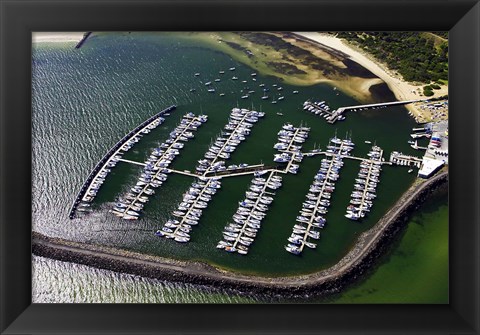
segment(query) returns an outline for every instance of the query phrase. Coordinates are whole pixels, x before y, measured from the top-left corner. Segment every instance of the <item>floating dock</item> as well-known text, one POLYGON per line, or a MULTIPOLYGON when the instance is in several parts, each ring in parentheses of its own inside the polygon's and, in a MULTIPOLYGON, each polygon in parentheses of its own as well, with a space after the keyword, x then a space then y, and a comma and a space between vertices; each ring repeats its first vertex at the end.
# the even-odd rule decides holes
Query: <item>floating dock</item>
POLYGON ((228 252, 237 252, 241 254, 247 254, 250 246, 253 243, 257 233, 261 226, 261 222, 266 215, 268 209, 268 205, 272 203, 273 199, 270 195, 275 194, 267 191, 267 188, 273 191, 281 187, 281 177, 276 175, 276 171, 271 171, 267 178, 254 177, 246 193, 245 199, 240 202, 236 213, 232 218, 235 223, 229 223, 225 228, 223 233, 224 239, 218 243, 217 248, 222 249, 228 252))
MULTIPOLYGON (((178 210, 173 212, 173 215, 181 217, 181 221, 177 220, 169 220, 161 229, 157 231, 156 235, 161 237, 172 238, 176 241, 184 243, 190 241, 190 235, 186 231, 179 232, 180 226, 185 230, 189 230, 184 225, 197 225, 202 213, 202 209, 206 207, 206 201, 202 200, 203 204, 197 204, 195 199, 202 197, 203 193, 208 191, 209 185, 214 182, 215 186, 222 187, 218 177, 208 177, 207 173, 226 171, 224 159, 229 159, 230 154, 234 152, 239 144, 246 139, 250 132, 250 128, 265 114, 261 112, 252 111, 245 109, 233 108, 230 117, 229 121, 224 127, 222 133, 204 155, 205 159, 200 160, 196 168, 196 172, 201 174, 196 181, 193 182, 189 190, 190 194, 186 194, 183 201, 180 205, 178 210), (190 217, 186 222, 186 217, 190 215, 191 208, 197 206, 194 211, 197 215, 194 218, 190 217), (199 185, 205 185, 200 194, 194 190, 199 185), (188 209, 186 213, 182 208, 188 209)), ((213 194, 209 194, 205 199, 210 199, 213 194)))
POLYGON ((353 148, 353 143, 348 140, 342 140, 336 138, 330 139, 330 143, 327 147, 331 155, 327 158, 322 159, 321 167, 317 173, 300 211, 300 216, 297 216, 297 224, 294 225, 292 233, 288 239, 289 244, 284 247, 290 253, 297 255, 301 254, 305 246, 312 248, 316 248, 316 243, 307 240, 310 238, 318 240, 320 237, 320 232, 315 228, 322 228, 327 220, 322 216, 327 214, 327 209, 330 204, 330 199, 335 187, 334 183, 339 179, 339 172, 343 164, 342 158, 348 154, 353 148))
POLYGON ((379 177, 381 170, 383 151, 380 147, 374 145, 368 155, 371 159, 360 164, 360 170, 355 182, 354 191, 352 192, 350 204, 347 209, 346 217, 352 220, 357 220, 364 217, 366 212, 369 212, 373 204, 373 200, 376 196, 376 188, 379 181, 379 177))
POLYGON ((161 230, 157 230, 156 235, 162 237, 169 238, 181 243, 186 243, 191 239, 189 234, 193 225, 197 225, 202 213, 202 209, 206 208, 208 203, 221 185, 219 181, 212 178, 205 181, 197 181, 184 195, 183 201, 178 210, 173 212, 173 215, 177 218, 168 220, 161 230))
POLYGON ((300 165, 294 163, 300 163, 303 159, 303 155, 301 151, 302 145, 308 137, 310 128, 301 126, 299 127, 295 127, 289 123, 286 123, 278 133, 278 142, 274 145, 274 149, 276 149, 281 153, 274 156, 274 161, 281 163, 287 163, 287 164, 284 170, 280 170, 279 172, 297 174, 300 165))
POLYGON ((115 165, 118 160, 116 158, 114 164, 112 158, 119 155, 122 150, 122 148, 128 141, 134 141, 131 143, 136 143, 145 131, 152 125, 161 120, 163 114, 170 112, 176 109, 175 104, 154 115, 143 122, 127 134, 110 149, 97 164, 93 169, 83 184, 75 199, 75 200, 70 209, 69 214, 69 219, 74 219, 76 211, 78 207, 83 201, 88 202, 92 202, 94 195, 89 198, 85 198, 85 195, 92 190, 92 185, 96 180, 103 182, 104 177, 100 177, 100 174, 107 176, 103 172, 108 173, 108 166, 115 165))
MULTIPOLYGON (((166 181, 167 177, 166 173, 170 173, 167 169, 169 165, 184 146, 183 142, 187 142, 189 139, 194 137, 193 132, 202 124, 207 120, 207 116, 196 116, 190 113, 184 116, 180 123, 170 135, 170 139, 161 144, 158 148, 154 149, 152 153, 144 165, 144 169, 142 174, 139 178, 136 186, 132 187, 130 193, 110 211, 115 215, 127 219, 134 220, 139 218, 138 212, 143 208, 143 203, 147 201, 147 196, 156 193, 153 189, 161 186, 166 181)), ((137 162, 129 161, 128 162, 139 164, 137 162)))

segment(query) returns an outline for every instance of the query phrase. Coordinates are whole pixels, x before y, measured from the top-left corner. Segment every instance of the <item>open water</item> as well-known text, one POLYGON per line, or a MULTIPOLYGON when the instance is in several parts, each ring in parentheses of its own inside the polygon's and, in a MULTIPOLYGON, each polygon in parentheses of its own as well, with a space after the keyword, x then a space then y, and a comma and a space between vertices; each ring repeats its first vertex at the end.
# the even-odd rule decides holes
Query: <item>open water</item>
MULTIPOLYGON (((126 222, 108 213, 116 199, 134 184, 141 167, 120 162, 108 177, 95 201, 95 211, 87 217, 68 220, 69 208, 84 180, 98 160, 126 133, 150 116, 172 104, 179 106, 160 127, 142 139, 124 158, 142 162, 156 146, 164 140, 186 112, 209 114, 209 121, 200 127, 170 167, 192 170, 227 121, 230 110, 237 106, 265 111, 267 115, 253 127, 251 135, 237 149, 228 163, 272 164, 277 132, 285 122, 308 125, 312 130, 303 150, 326 147, 329 137, 350 135, 356 146, 353 155, 364 157, 371 146, 363 142, 368 139, 384 149, 386 160, 392 150, 421 156, 407 145, 410 131, 415 124, 402 106, 347 114, 347 121, 329 125, 323 120, 302 110, 302 104, 306 99, 324 100, 333 108, 358 103, 327 85, 293 87, 259 73, 255 83, 251 78, 253 70, 198 42, 170 35, 150 34, 107 34, 90 38, 81 49, 74 49, 71 43, 34 45, 32 58, 33 182, 33 229, 45 235, 124 248, 160 256, 206 261, 231 270, 272 276, 313 272, 333 265, 349 250, 358 234, 372 226, 411 184, 415 176, 402 167, 384 167, 372 212, 359 224, 343 217, 359 166, 357 161, 346 160, 332 197, 326 225, 316 250, 307 250, 299 257, 287 253, 283 248, 295 222, 295 218, 320 163, 321 157, 305 158, 298 174, 285 176, 283 186, 278 192, 247 257, 215 249, 224 227, 235 211, 252 177, 226 178, 192 233, 191 243, 181 244, 155 237, 152 233, 164 224, 193 180, 189 177, 173 175, 158 189, 145 208, 141 219, 135 222, 126 222), (274 90, 273 83, 283 87, 284 100, 275 105, 261 100, 260 82, 274 90), (221 78, 215 85, 216 94, 208 93, 204 83, 221 78), (251 98, 243 100, 241 90, 247 88, 257 91, 251 98), (235 73, 227 70, 232 66, 236 67, 235 73), (230 80, 234 74, 239 80, 230 80), (195 87, 196 93, 188 92, 195 87)), ((34 267, 56 272, 57 262, 36 258, 34 267)), ((94 270, 95 275, 104 276, 106 272, 94 270)), ((393 97, 387 92, 383 98, 390 101, 393 97)), ((181 299, 173 295, 165 301, 181 299)))

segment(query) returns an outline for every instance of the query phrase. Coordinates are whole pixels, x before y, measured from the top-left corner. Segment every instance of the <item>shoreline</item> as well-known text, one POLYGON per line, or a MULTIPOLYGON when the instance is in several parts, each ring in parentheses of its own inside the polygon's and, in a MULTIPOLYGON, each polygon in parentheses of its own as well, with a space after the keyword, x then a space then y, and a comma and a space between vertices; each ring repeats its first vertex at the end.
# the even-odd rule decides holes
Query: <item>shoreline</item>
MULTIPOLYGON (((442 87, 442 89, 434 91, 434 95, 430 97, 425 97, 422 92, 424 84, 416 85, 412 83, 405 81, 399 74, 395 74, 387 68, 387 66, 381 63, 368 53, 346 41, 335 36, 329 35, 325 33, 311 32, 295 32, 294 35, 312 42, 341 52, 348 58, 357 63, 371 72, 383 81, 393 93, 398 100, 430 99, 448 95, 448 87, 442 87)), ((405 106, 418 122, 424 122, 428 117, 417 102, 416 104, 407 104, 405 106)))
POLYGON ((59 43, 72 42, 79 43, 83 39, 85 32, 32 32, 32 44, 39 43, 59 43))
MULTIPOLYGON (((233 59, 252 68, 263 75, 276 77, 288 84, 301 87, 322 84, 326 84, 332 87, 336 87, 344 93, 364 103, 371 102, 372 94, 369 90, 371 86, 384 83, 380 78, 373 76, 368 78, 354 75, 349 76, 347 80, 344 74, 337 74, 330 77, 324 75, 316 68, 312 68, 311 64, 303 64, 301 60, 295 56, 287 60, 279 56, 279 50, 268 48, 261 44, 254 43, 232 33, 224 32, 220 33, 193 33, 190 37, 202 42, 210 48, 225 53, 233 59), (273 66, 277 61, 286 66, 292 66, 305 73, 288 74, 273 66), (255 56, 249 56, 238 49, 245 49, 252 50, 255 56), (237 44, 237 48, 230 47, 232 43, 237 44)), ((289 32, 288 37, 281 34, 269 33, 273 37, 281 39, 285 42, 291 43, 291 47, 310 53, 320 61, 324 61, 333 66, 337 70, 347 71, 348 67, 341 61, 349 56, 332 48, 324 47, 315 42, 289 32)))
POLYGON ((369 230, 361 234, 350 251, 335 265, 327 269, 310 274, 285 277, 266 277, 245 275, 220 269, 206 263, 176 260, 113 248, 69 241, 57 238, 52 238, 33 232, 32 245, 32 254, 62 261, 77 263, 113 271, 157 279, 213 286, 221 286, 225 288, 257 293, 278 293, 283 294, 287 297, 300 297, 306 294, 323 295, 340 292, 343 288, 358 279, 375 264, 376 259, 383 254, 397 234, 404 226, 408 218, 431 193, 448 182, 448 171, 439 174, 426 181, 416 182, 408 189, 391 209, 369 230))

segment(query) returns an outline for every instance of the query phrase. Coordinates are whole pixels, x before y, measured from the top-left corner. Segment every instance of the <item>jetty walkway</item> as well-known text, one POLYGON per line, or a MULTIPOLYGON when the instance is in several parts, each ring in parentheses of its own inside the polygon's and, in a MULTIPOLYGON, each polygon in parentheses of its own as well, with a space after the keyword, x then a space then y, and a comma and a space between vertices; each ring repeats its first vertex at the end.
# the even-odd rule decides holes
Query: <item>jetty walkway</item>
POLYGON ((415 100, 411 100, 399 101, 379 103, 360 105, 341 107, 337 109, 332 112, 330 117, 327 118, 327 122, 332 124, 336 122, 339 118, 345 111, 358 110, 372 108, 382 107, 398 105, 404 105, 406 104, 424 101, 427 99, 417 99, 415 100))
POLYGON ((325 101, 317 102, 313 102, 309 100, 305 101, 303 105, 303 109, 321 117, 325 118, 326 121, 331 124, 345 119, 344 113, 347 111, 354 111, 367 109, 372 108, 379 108, 389 106, 399 105, 403 105, 417 102, 428 101, 428 99, 418 99, 414 100, 397 101, 377 103, 351 106, 340 107, 334 110, 330 110, 330 107, 325 104, 325 101))

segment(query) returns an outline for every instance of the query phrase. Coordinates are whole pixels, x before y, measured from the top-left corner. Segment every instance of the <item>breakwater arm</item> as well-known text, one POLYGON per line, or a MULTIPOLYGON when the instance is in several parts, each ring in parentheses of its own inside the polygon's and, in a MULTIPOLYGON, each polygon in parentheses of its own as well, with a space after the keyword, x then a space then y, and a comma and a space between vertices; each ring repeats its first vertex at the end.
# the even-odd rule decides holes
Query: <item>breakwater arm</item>
POLYGON ((61 239, 49 237, 33 232, 32 249, 34 254, 63 261, 77 263, 118 272, 132 274, 157 279, 205 285, 219 286, 247 292, 281 294, 287 297, 297 297, 307 294, 323 295, 338 292, 348 285, 362 276, 389 247, 399 231, 405 224, 410 216, 432 192, 448 183, 448 172, 443 172, 430 179, 414 184, 384 216, 379 221, 372 229, 360 235, 356 244, 343 259, 332 267, 312 274, 287 277, 265 277, 249 276, 226 271, 214 267, 204 263, 188 261, 180 261, 113 248, 69 241, 61 239))
POLYGON ((86 32, 83 36, 83 38, 79 41, 75 47, 77 49, 81 48, 84 43, 85 43, 88 38, 92 33, 93 32, 86 32))

